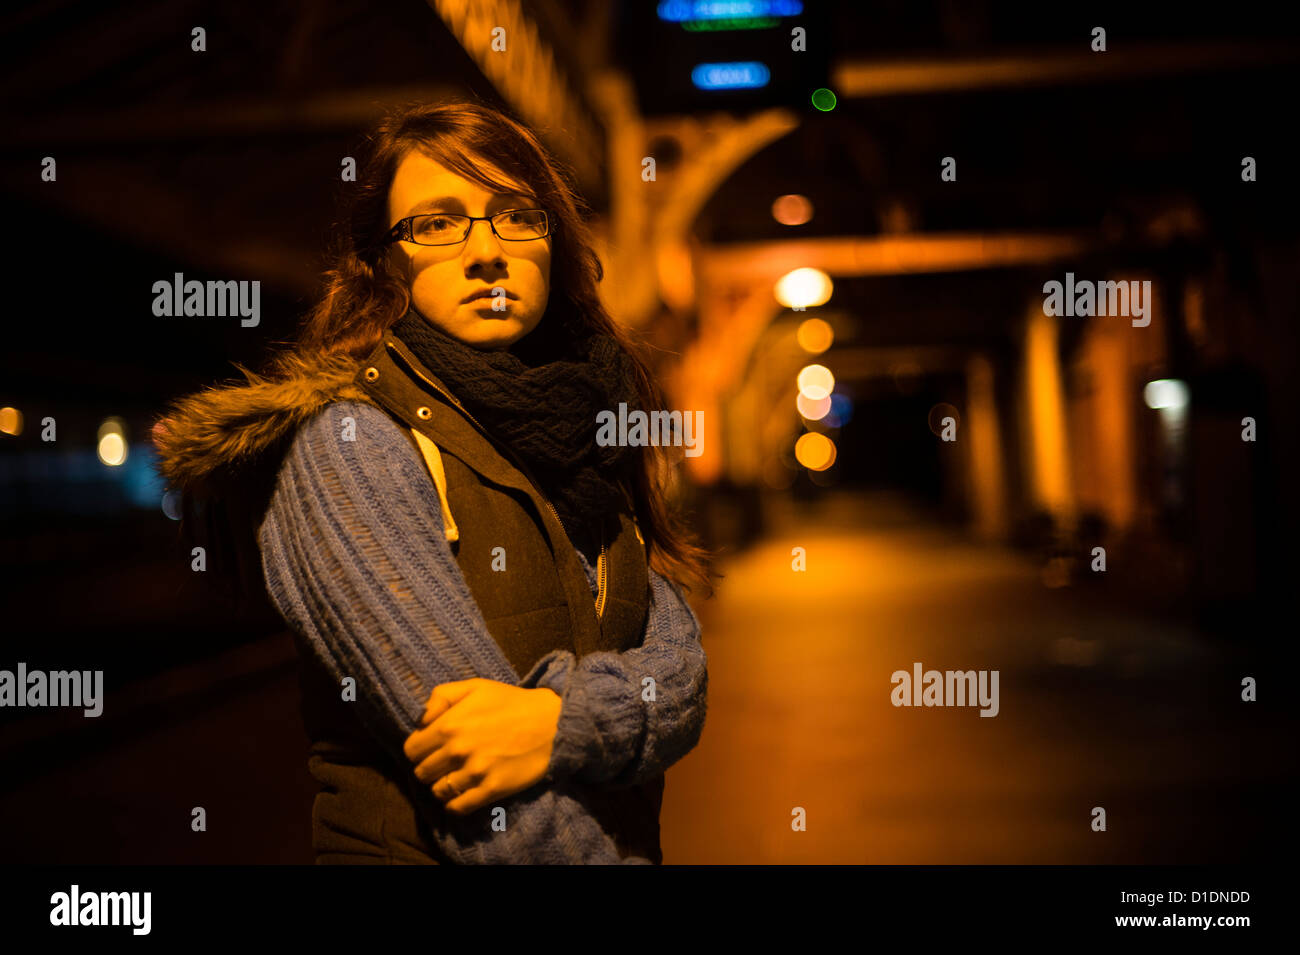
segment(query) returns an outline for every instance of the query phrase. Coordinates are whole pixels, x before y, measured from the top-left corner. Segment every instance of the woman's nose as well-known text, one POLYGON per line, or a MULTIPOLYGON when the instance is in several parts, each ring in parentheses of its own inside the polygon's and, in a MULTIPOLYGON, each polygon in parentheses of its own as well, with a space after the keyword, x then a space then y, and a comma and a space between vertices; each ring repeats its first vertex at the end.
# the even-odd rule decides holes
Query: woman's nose
POLYGON ((471 223, 470 231, 466 241, 464 256, 467 265, 486 263, 505 265, 505 255, 500 241, 492 229, 490 221, 479 220, 471 223))

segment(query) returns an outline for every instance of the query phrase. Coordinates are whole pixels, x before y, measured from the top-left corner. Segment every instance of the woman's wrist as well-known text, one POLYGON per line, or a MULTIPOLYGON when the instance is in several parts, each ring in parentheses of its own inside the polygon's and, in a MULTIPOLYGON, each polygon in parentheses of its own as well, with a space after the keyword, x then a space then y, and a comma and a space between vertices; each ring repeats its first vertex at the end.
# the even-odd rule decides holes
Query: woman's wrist
POLYGON ((570 745, 565 729, 566 724, 564 702, 570 675, 576 665, 576 657, 571 651, 555 650, 542 657, 520 681, 522 687, 549 690, 558 700, 555 729, 550 757, 544 779, 548 783, 555 784, 568 780, 580 767, 580 752, 570 745))

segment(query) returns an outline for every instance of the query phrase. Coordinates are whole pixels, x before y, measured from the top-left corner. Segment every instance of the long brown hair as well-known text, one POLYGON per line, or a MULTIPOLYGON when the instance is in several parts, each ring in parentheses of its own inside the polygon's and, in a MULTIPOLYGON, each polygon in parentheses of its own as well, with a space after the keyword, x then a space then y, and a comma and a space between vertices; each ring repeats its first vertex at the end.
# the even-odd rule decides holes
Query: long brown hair
MULTIPOLYGON (((572 184, 571 174, 555 160, 528 128, 498 110, 475 102, 414 103, 392 109, 365 135, 357 164, 358 178, 343 196, 344 216, 336 226, 325 272, 326 286, 323 296, 307 315, 295 348, 279 360, 284 368, 307 355, 343 354, 359 360, 373 350, 389 327, 406 313, 411 295, 403 277, 393 272, 388 259, 388 195, 397 167, 410 150, 416 149, 463 177, 495 191, 516 191, 510 184, 493 181, 475 161, 482 158, 530 187, 542 206, 558 220, 553 231, 551 283, 548 317, 567 309, 593 331, 611 336, 631 357, 636 369, 635 387, 644 409, 663 408, 662 395, 642 354, 645 347, 611 319, 596 291, 603 272, 586 218, 591 212, 572 184)), ((650 567, 692 591, 697 583, 711 596, 710 553, 700 545, 670 504, 679 476, 664 446, 642 446, 630 491, 639 524, 650 548, 650 567)))

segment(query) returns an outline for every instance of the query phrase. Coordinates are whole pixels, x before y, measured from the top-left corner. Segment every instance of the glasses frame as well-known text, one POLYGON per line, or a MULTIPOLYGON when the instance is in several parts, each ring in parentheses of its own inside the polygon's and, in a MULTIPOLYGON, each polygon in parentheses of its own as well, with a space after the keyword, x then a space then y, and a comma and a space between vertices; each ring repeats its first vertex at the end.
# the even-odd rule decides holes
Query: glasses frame
POLYGON ((407 241, 426 247, 436 247, 459 244, 466 241, 472 231, 474 223, 478 221, 487 221, 494 235, 503 242, 517 242, 532 241, 551 236, 554 231, 553 218, 545 208, 536 207, 532 208, 504 210, 491 216, 478 217, 449 213, 422 213, 405 217, 394 224, 387 237, 389 244, 399 241, 407 241), (413 220, 427 216, 455 217, 469 220, 463 236, 459 239, 449 242, 430 243, 418 242, 413 237, 413 220), (546 231, 542 235, 519 239, 507 238, 500 234, 493 220, 498 217, 520 212, 541 212, 545 218, 546 231))

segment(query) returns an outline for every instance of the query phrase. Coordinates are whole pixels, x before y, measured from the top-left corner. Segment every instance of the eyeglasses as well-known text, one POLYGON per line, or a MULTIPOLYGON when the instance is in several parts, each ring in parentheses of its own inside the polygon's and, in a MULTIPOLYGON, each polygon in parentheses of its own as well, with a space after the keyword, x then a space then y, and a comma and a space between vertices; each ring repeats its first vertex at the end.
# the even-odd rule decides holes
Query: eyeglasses
POLYGON ((547 237, 552 230, 548 212, 542 209, 508 210, 491 216, 478 217, 454 214, 434 213, 409 216, 396 223, 388 235, 389 242, 406 241, 421 245, 432 246, 458 244, 467 238, 474 221, 488 221, 496 237, 506 241, 525 241, 547 237))

